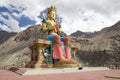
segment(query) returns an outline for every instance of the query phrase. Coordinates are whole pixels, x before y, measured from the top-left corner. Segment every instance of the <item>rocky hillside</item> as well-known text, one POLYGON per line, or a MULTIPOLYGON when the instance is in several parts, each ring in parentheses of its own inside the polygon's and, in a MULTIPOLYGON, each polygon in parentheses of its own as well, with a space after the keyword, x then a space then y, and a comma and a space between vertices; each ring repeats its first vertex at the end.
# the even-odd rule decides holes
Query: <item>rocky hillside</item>
POLYGON ((0 34, 0 44, 4 42, 10 38, 11 37, 17 34, 18 33, 12 32, 2 31, 1 29, 0 34))
POLYGON ((78 51, 77 56, 79 57, 80 61, 82 61, 85 65, 94 66, 101 66, 112 65, 116 65, 116 64, 120 65, 119 62, 120 64, 120 21, 118 22, 114 25, 110 27, 105 28, 100 31, 94 33, 88 34, 91 36, 87 37, 86 38, 86 34, 85 37, 81 36, 78 35, 75 40, 75 41, 80 43, 81 47, 82 48, 78 51))
POLYGON ((34 40, 41 37, 41 36, 45 36, 44 34, 40 33, 40 25, 35 25, 37 26, 31 26, 25 30, 21 32, 10 38, 2 44, 0 46, 0 66, 10 65, 23 66, 30 60, 31 51, 29 50, 28 45, 34 40))

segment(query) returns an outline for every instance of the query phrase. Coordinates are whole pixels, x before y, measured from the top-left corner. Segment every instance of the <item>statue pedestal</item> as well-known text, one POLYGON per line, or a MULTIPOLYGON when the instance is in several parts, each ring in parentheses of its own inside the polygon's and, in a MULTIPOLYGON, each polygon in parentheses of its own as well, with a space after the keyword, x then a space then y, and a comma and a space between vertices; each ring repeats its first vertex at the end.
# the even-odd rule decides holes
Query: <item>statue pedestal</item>
POLYGON ((62 59, 58 61, 54 61, 54 62, 53 66, 56 67, 64 67, 62 68, 67 67, 80 67, 81 66, 76 60, 72 59, 62 59))
POLYGON ((51 46, 51 41, 40 39, 35 40, 32 44, 29 45, 29 49, 30 48, 32 52, 31 56, 31 60, 26 66, 26 67, 31 68, 42 68, 57 67, 81 67, 79 63, 75 60, 75 56, 77 49, 78 51, 79 45, 77 44, 72 44, 71 47, 71 54, 72 58, 70 59, 62 59, 61 61, 61 59, 57 61, 55 59, 53 62, 53 58, 52 51, 53 50, 51 46), (45 56, 44 52, 42 52, 46 49, 49 48, 50 50, 49 54, 46 54, 50 56, 45 56))
MULTIPOLYGON (((31 60, 26 66, 26 67, 33 68, 45 68, 52 67, 52 64, 46 64, 46 60, 44 56, 43 51, 44 49, 50 46, 51 42, 47 40, 39 39, 38 39, 33 42, 33 43, 29 45, 29 49, 30 48, 32 52, 31 56, 31 60)), ((50 61, 52 61, 52 57, 51 56, 50 61)))

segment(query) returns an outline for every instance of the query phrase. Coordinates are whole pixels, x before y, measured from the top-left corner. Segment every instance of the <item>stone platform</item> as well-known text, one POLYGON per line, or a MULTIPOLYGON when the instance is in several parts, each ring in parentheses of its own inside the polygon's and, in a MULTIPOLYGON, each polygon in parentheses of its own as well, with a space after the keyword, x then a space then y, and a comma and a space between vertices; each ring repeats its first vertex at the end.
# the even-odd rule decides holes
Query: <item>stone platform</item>
POLYGON ((80 70, 79 71, 78 67, 73 67, 69 68, 46 68, 42 69, 38 68, 19 68, 18 70, 14 71, 16 73, 20 75, 35 75, 48 74, 56 74, 67 73, 80 72, 93 71, 106 70, 110 70, 108 68, 102 67, 90 67, 92 68, 88 67, 90 68, 86 67, 82 69, 80 70))

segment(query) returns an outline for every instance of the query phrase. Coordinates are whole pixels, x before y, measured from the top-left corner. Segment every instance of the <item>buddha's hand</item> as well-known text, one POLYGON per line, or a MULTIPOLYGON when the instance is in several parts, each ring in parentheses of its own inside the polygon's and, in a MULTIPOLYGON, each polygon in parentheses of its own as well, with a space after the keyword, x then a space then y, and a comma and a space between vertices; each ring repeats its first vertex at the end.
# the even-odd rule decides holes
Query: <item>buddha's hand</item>
POLYGON ((47 27, 51 30, 55 29, 55 28, 54 25, 53 27, 51 23, 47 23, 47 27))
POLYGON ((59 36, 60 34, 61 36, 61 31, 62 33, 61 28, 59 28, 57 32, 59 36))

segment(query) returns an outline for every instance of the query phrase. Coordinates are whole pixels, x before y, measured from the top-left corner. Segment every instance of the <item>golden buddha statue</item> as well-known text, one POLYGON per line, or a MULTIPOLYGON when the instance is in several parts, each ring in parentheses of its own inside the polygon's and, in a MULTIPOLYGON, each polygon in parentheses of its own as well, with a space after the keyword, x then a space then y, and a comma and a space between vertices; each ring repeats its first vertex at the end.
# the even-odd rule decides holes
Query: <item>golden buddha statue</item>
POLYGON ((48 34, 59 35, 61 31, 61 29, 57 27, 59 27, 59 25, 57 24, 60 24, 55 21, 56 15, 56 8, 52 6, 49 8, 48 7, 47 14, 47 20, 45 22, 45 19, 42 23, 42 27, 43 31, 45 31, 49 30, 48 34))
POLYGON ((60 22, 55 20, 56 18, 56 8, 53 6, 51 6, 51 7, 47 9, 47 20, 43 19, 42 24, 42 29, 43 31, 47 31, 48 33, 47 40, 49 40, 53 41, 54 44, 53 49, 53 58, 63 59, 67 58, 71 58, 70 47, 69 49, 70 41, 70 40, 67 36, 66 38, 60 37, 61 31, 61 26, 60 22), (66 54, 67 55, 63 56, 61 46, 61 41, 64 42, 66 48, 65 49, 66 54))
POLYGON ((41 30, 44 32, 47 32, 48 34, 49 35, 45 38, 48 40, 51 40, 49 41, 47 41, 47 47, 46 44, 46 40, 38 40, 32 43, 32 46, 31 44, 30 48, 32 51, 33 57, 32 55, 31 62, 26 65, 28 67, 68 67, 73 66, 78 67, 80 66, 78 62, 75 59, 74 61, 74 57, 73 55, 75 52, 77 46, 70 43, 70 38, 68 37, 61 37, 61 24, 60 20, 56 20, 56 8, 53 6, 52 6, 47 9, 47 18, 45 18, 44 14, 43 17, 42 26, 41 30), (51 43, 49 42, 51 41, 51 43), (71 53, 72 51, 72 55, 71 53), (38 45, 39 44, 41 45, 38 45))

